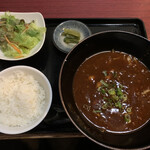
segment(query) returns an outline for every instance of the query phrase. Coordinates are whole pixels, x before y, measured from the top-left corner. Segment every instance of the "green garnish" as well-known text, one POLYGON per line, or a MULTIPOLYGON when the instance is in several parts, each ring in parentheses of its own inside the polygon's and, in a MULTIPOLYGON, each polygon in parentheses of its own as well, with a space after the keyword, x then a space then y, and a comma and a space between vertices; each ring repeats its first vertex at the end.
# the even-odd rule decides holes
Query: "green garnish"
POLYGON ((101 87, 99 87, 98 86, 97 91, 100 91, 101 89, 101 87))
POLYGON ((94 113, 101 113, 101 110, 93 110, 94 113))
POLYGON ((106 93, 105 89, 101 88, 100 92, 103 94, 105 94, 106 93))
POLYGON ((108 101, 110 102, 107 102, 107 106, 108 108, 112 108, 112 103, 109 99, 108 101))
POLYGON ((116 91, 117 95, 119 96, 123 96, 123 93, 121 88, 117 88, 116 91))
POLYGON ((102 105, 102 109, 107 109, 108 105, 109 104, 105 103, 102 105))
POLYGON ((106 87, 108 87, 108 85, 104 80, 100 80, 101 83, 106 87))
POLYGON ((115 104, 115 106, 119 108, 120 110, 122 107, 122 105, 120 101, 117 101, 115 104))
POLYGON ((114 102, 119 100, 119 97, 117 95, 113 95, 112 98, 114 101, 114 102))
POLYGON ((103 97, 104 100, 107 100, 107 97, 103 97))
POLYGON ((108 90, 108 93, 111 95, 116 95, 116 92, 114 88, 112 88, 108 90))
POLYGON ((89 111, 91 107, 89 105, 85 104, 84 103, 83 108, 88 111, 89 111))
POLYGON ((125 90, 125 86, 124 86, 118 82, 116 78, 117 76, 117 72, 113 70, 113 72, 111 69, 111 75, 110 73, 106 71, 102 71, 102 72, 104 75, 105 79, 100 80, 101 85, 98 88, 97 86, 98 93, 99 91, 101 95, 103 100, 103 103, 100 109, 103 111, 107 109, 116 108, 120 110, 118 111, 124 112, 125 110, 126 114, 124 116, 126 123, 130 123, 131 122, 131 118, 130 114, 132 113, 132 108, 130 107, 124 107, 126 106, 125 102, 127 101, 128 97, 125 90), (106 77, 110 76, 109 77, 109 78, 106 77))
POLYGON ((128 107, 126 111, 129 113, 131 113, 132 109, 132 107, 128 107))
POLYGON ((102 73, 103 73, 106 78, 107 75, 107 71, 103 71, 102 73))
POLYGON ((117 72, 115 70, 113 74, 114 76, 115 79, 117 76, 117 72))
POLYGON ((124 115, 125 119, 126 124, 127 123, 131 123, 131 118, 130 114, 127 113, 124 115))

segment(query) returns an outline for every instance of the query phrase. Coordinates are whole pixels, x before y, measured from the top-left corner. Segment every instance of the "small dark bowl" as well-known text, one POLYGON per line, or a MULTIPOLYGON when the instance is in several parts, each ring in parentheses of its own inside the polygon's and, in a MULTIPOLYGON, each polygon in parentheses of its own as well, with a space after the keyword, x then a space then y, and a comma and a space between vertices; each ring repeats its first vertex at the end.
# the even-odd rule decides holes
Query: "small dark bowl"
POLYGON ((129 132, 125 134, 116 134, 108 132, 102 132, 97 128, 88 123, 81 114, 77 108, 74 100, 72 90, 72 86, 74 75, 77 69, 84 60, 94 54, 103 51, 107 51, 113 49, 127 53, 133 55, 141 61, 150 69, 150 41, 143 37, 131 33, 120 31, 110 31, 106 32, 103 32, 95 34, 89 37, 77 45, 67 56, 64 61, 60 72, 59 83, 59 90, 62 103, 65 110, 67 114, 73 123, 81 133, 82 133, 87 137, 96 143, 102 146, 112 149, 137 149, 150 148, 150 122, 148 122, 143 126, 137 130, 133 132, 129 132))

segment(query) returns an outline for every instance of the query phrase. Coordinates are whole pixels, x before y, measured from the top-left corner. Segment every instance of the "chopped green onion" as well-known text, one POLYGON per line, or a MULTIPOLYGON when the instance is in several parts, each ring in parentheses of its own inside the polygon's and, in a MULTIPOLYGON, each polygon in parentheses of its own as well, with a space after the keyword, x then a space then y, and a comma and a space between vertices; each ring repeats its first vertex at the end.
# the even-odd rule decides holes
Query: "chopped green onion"
POLYGON ((127 112, 124 117, 125 117, 126 124, 127 123, 131 123, 131 117, 127 112))
POLYGON ((90 110, 91 106, 89 106, 86 104, 84 104, 83 107, 85 109, 88 111, 90 110))
POLYGON ((112 104, 113 103, 109 102, 107 104, 108 107, 112 108, 112 104))
MULTIPOLYGON (((104 81, 106 80, 100 80, 101 86, 96 89, 101 93, 103 97, 102 97, 104 102, 103 103, 101 107, 101 111, 106 110, 106 109, 114 107, 118 109, 123 112, 125 111, 128 114, 125 114, 125 119, 127 123, 130 123, 131 121, 130 115, 131 111, 131 107, 126 108, 123 103, 123 102, 127 100, 128 97, 124 90, 124 89, 123 85, 116 81, 117 80, 112 81, 114 80, 110 80, 104 81)), ((113 69, 111 72, 112 72, 114 78, 117 77, 117 71, 116 73, 113 69)), ((104 70, 104 71, 101 72, 103 73, 105 77, 106 76, 108 75, 107 71, 104 70)))
POLYGON ((128 107, 127 110, 128 113, 131 113, 132 109, 132 107, 128 107))
POLYGON ((127 99, 127 94, 124 94, 120 97, 123 101, 124 103, 127 99))
POLYGON ((112 99, 109 98, 108 100, 111 104, 112 103, 112 99))
POLYGON ((106 78, 107 75, 107 71, 103 71, 102 73, 103 73, 106 78))
POLYGON ((107 109, 107 103, 105 103, 102 105, 102 109, 107 109))
POLYGON ((93 110, 93 113, 101 113, 101 110, 93 110))
POLYGON ((115 106, 119 108, 120 110, 122 107, 122 105, 120 101, 119 101, 115 103, 115 106))
POLYGON ((99 91, 100 93, 101 89, 101 87, 100 85, 97 89, 97 91, 99 91))
POLYGON ((123 94, 122 90, 120 89, 122 88, 117 88, 117 94, 118 96, 122 96, 123 94))
POLYGON ((102 98, 105 100, 107 100, 107 98, 105 97, 102 98))
POLYGON ((119 86, 122 90, 123 86, 123 85, 119 83, 119 86))
POLYGON ((108 87, 108 85, 104 80, 100 80, 101 83, 106 87, 108 87))
POLYGON ((105 89, 102 88, 100 91, 103 95, 104 94, 106 93, 105 89))
POLYGON ((114 101, 118 101, 119 99, 120 98, 116 95, 113 95, 112 97, 114 101))
POLYGON ((115 70, 113 74, 114 78, 118 77, 117 76, 117 72, 115 70))
POLYGON ((116 93, 114 88, 110 88, 112 89, 108 90, 108 93, 111 95, 116 95, 116 93))

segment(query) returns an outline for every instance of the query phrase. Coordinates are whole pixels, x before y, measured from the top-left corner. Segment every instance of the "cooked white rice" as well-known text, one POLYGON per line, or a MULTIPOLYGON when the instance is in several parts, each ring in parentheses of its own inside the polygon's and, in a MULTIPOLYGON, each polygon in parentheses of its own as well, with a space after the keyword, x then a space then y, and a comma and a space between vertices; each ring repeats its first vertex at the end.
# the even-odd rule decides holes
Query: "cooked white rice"
POLYGON ((35 80, 33 76, 26 73, 20 70, 17 70, 10 75, 5 77, 6 76, 0 76, 0 124, 3 124, 9 126, 25 126, 38 118, 42 113, 43 107, 45 103, 45 92, 43 88, 39 85, 38 81, 35 80))

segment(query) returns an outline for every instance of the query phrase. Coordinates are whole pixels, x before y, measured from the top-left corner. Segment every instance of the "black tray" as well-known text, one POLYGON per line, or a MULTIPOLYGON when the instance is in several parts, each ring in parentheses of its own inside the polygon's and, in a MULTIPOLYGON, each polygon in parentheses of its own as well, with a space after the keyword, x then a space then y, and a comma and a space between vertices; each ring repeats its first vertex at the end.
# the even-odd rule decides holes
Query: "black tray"
MULTIPOLYGON (((60 51, 54 46, 53 41, 53 32, 56 26, 62 22, 67 20, 71 20, 73 18, 68 18, 70 19, 45 19, 47 30, 45 42, 41 50, 37 54, 32 57, 25 60, 17 61, 8 61, 0 60, 0 70, 16 65, 27 65, 36 68, 44 73, 48 78, 51 84, 53 93, 53 98, 51 107, 49 112, 45 119, 38 126, 32 130, 26 133, 17 135, 12 135, 0 134, 0 139, 7 139, 30 138, 51 138, 78 137, 84 137, 76 128, 71 122, 65 112, 62 106, 59 95, 58 86, 58 82, 60 69, 63 61, 66 56, 66 54, 60 51)), ((84 19, 76 19, 78 18, 74 19, 80 21, 84 23, 91 29, 92 33, 111 30, 119 30, 131 32, 145 37, 147 38, 147 36, 143 22, 139 19, 135 18, 135 19, 84 19)))

